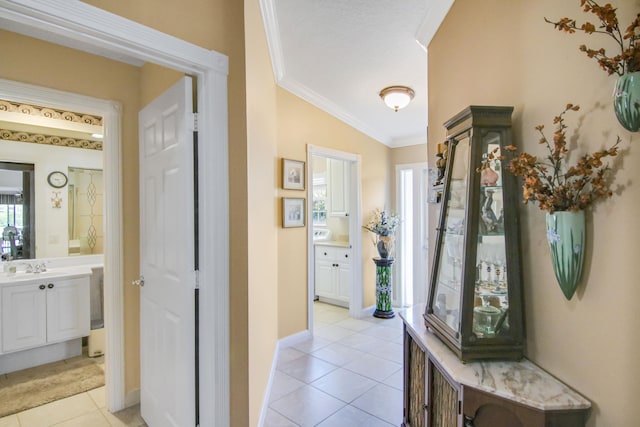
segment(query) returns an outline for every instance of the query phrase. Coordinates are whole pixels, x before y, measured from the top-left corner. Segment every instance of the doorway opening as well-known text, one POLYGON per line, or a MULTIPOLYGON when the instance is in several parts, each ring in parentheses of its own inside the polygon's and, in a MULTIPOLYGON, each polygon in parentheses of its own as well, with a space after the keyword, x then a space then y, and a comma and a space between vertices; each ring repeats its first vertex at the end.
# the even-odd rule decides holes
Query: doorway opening
POLYGON ((428 179, 428 169, 426 163, 396 165, 397 198, 396 203, 402 226, 399 229, 398 243, 397 247, 399 264, 395 274, 395 288, 393 298, 394 305, 401 307, 409 307, 415 304, 425 302, 428 270, 428 208, 427 201, 428 179))
MULTIPOLYGON (((106 236, 108 248, 120 252, 118 227, 105 230, 104 224, 117 216, 117 196, 111 192, 105 193, 102 172, 105 168, 110 177, 119 176, 118 165, 109 164, 106 159, 120 147, 119 132, 115 132, 120 119, 113 102, 6 80, 0 80, 0 96, 6 109, 3 113, 2 158, 1 172, 18 168, 20 188, 12 197, 14 218, 19 235, 10 238, 20 256, 16 257, 11 243, 1 257, 21 260, 12 266, 23 275, 32 267, 35 281, 39 279, 37 272, 54 274, 63 269, 80 267, 87 272, 83 279, 69 279, 65 276, 50 276, 46 298, 41 295, 43 283, 30 294, 26 288, 8 283, 2 288, 3 302, 20 310, 2 310, 3 331, 8 332, 16 323, 14 314, 21 312, 27 316, 13 342, 6 332, 0 345, 1 373, 8 375, 3 387, 15 387, 30 397, 5 404, 4 411, 19 411, 90 390, 105 384, 105 292, 112 292, 113 280, 105 280, 105 275, 115 277, 111 268, 103 269, 103 243, 106 236), (100 171, 100 178, 83 179, 74 175, 76 166, 88 166, 100 171), (101 151, 103 140, 90 136, 92 132, 105 133, 106 128, 110 134, 108 147, 101 151), (79 121, 78 117, 91 117, 101 124, 88 125, 79 121), (57 386, 42 390, 41 381, 49 382, 57 386), (12 290, 20 291, 34 300, 23 299, 12 290), (39 318, 45 308, 46 314, 40 323, 30 319, 39 318), (22 221, 18 221, 17 211, 22 211, 22 221), (75 240, 69 230, 78 230, 75 240), (44 308, 39 300, 46 301, 44 308), (76 216, 70 214, 77 208, 76 216)), ((3 174, 0 185, 4 189, 15 189, 18 182, 3 174)), ((114 369, 124 362, 114 349, 114 369)), ((109 266, 119 266, 116 258, 109 266)))
MULTIPOLYGON (((199 214, 210 219, 199 227, 199 243, 201 264, 199 274, 200 324, 207 326, 200 329, 200 361, 201 403, 200 422, 204 425, 229 425, 229 307, 228 152, 227 90, 228 58, 224 55, 203 48, 84 3, 52 3, 46 0, 33 0, 27 5, 16 2, 0 2, 1 21, 15 31, 138 66, 148 62, 196 76, 198 88, 199 135, 198 158, 208 168, 199 168, 198 173, 201 182, 216 184, 200 186, 199 191, 199 214)), ((124 355, 124 307, 122 257, 122 246, 119 240, 105 247, 105 258, 109 263, 105 273, 105 282, 117 282, 118 286, 106 286, 105 313, 110 332, 106 336, 108 372, 107 381, 110 386, 106 398, 108 410, 114 412, 134 403, 136 390, 125 390, 124 358, 110 360, 110 354, 124 355)), ((114 173, 104 178, 111 188, 106 194, 119 196, 122 189, 119 145, 114 145, 113 150, 105 152, 106 163, 116 167, 108 169, 114 173)), ((120 122, 114 119, 120 110, 119 104, 110 104, 108 113, 109 121, 105 137, 120 135, 120 122)), ((105 228, 122 230, 121 199, 114 197, 116 215, 105 217, 105 228)))
POLYGON ((307 148, 308 155, 309 185, 307 201, 308 223, 308 316, 308 329, 313 331, 313 304, 315 299, 348 308, 351 317, 362 317, 363 305, 362 272, 362 234, 360 228, 361 197, 360 192, 360 156, 356 154, 310 145, 307 148))

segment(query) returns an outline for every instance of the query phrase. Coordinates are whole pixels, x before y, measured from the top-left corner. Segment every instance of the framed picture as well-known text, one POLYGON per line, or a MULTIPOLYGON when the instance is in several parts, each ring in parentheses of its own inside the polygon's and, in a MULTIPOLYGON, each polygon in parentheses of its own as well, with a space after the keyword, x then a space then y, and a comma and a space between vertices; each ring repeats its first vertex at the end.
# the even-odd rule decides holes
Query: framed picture
POLYGON ((282 177, 283 181, 282 185, 283 189, 305 190, 305 162, 287 159, 282 158, 282 177))
POLYGON ((292 198, 282 197, 282 216, 283 214, 282 223, 284 228, 297 227, 305 227, 305 198, 292 198))

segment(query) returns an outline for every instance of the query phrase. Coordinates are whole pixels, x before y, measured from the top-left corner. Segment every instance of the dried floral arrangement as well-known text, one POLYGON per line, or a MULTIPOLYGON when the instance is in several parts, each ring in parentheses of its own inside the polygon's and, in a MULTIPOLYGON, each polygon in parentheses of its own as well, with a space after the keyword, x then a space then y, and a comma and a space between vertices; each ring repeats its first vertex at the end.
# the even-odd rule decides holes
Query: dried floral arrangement
POLYGON ((586 53, 588 57, 596 59, 602 69, 610 75, 615 73, 621 76, 630 72, 640 71, 640 12, 623 33, 616 14, 617 9, 608 3, 601 7, 595 0, 579 0, 584 12, 592 13, 599 19, 599 25, 588 22, 578 25, 574 19, 564 17, 555 22, 545 18, 546 22, 554 25, 557 30, 572 34, 579 30, 587 34, 602 34, 612 37, 619 47, 620 53, 614 56, 608 56, 604 48, 596 49, 591 49, 582 44, 579 49, 586 53))
MULTIPOLYGON (((566 133, 567 126, 564 117, 567 112, 580 110, 578 105, 567 104, 566 108, 552 121, 556 126, 551 142, 544 133, 544 125, 539 125, 535 128, 541 135, 539 143, 547 148, 548 154, 539 158, 525 152, 516 154, 517 148, 512 145, 503 147, 512 154, 507 168, 515 175, 523 178, 523 201, 526 205, 530 201, 537 203, 539 208, 550 213, 557 211, 578 211, 586 209, 597 200, 610 197, 612 193, 606 174, 610 169, 608 164, 603 163, 603 158, 617 155, 620 136, 610 148, 582 155, 573 166, 566 165, 569 155, 566 133)), ((506 156, 497 156, 497 149, 488 155, 480 170, 489 166, 490 161, 496 158, 504 160, 506 156)))

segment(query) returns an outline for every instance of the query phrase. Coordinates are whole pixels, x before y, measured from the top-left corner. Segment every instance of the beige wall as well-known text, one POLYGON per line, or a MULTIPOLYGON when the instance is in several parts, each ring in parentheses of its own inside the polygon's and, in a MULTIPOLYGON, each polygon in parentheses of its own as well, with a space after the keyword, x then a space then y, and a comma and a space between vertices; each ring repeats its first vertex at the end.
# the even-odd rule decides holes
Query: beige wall
POLYGON ((421 144, 417 145, 394 148, 390 150, 390 162, 391 166, 390 177, 391 202, 390 206, 392 211, 397 212, 397 200, 398 196, 397 191, 396 166, 406 164, 423 163, 427 163, 427 144, 421 144))
POLYGON ((249 367, 249 426, 257 426, 267 386, 278 336, 278 228, 279 224, 277 219, 278 201, 275 193, 277 169, 277 112, 276 89, 258 0, 245 0, 246 65, 247 86, 248 204, 248 272, 249 286, 248 309, 249 367))
MULTIPOLYGON (((362 207, 362 222, 368 221, 370 213, 376 208, 381 208, 388 205, 390 165, 388 148, 285 90, 278 89, 277 105, 278 117, 278 157, 307 161, 307 145, 319 146, 361 155, 362 207)), ((283 338, 307 328, 307 227, 299 228, 278 229, 278 264, 279 300, 278 304, 279 324, 279 337, 283 338)), ((371 259, 375 253, 370 234, 363 230, 363 257, 361 265, 363 274, 364 302, 365 307, 375 305, 375 272, 371 259)), ((307 192, 280 189, 281 171, 278 167, 278 175, 274 185, 279 189, 277 193, 278 197, 308 197, 307 192)))
MULTIPOLYGON (((612 108, 611 94, 615 79, 599 69, 596 63, 578 50, 579 44, 614 49, 602 35, 561 34, 543 21, 543 17, 556 18, 568 16, 583 22, 585 17, 577 1, 565 2, 542 0, 535 2, 516 2, 509 0, 490 0, 480 3, 473 0, 457 0, 429 47, 429 141, 439 141, 445 136, 441 123, 468 105, 514 105, 514 143, 529 152, 539 153, 538 138, 533 126, 544 123, 551 131, 553 118, 569 102, 581 105, 581 110, 567 117, 572 144, 580 144, 580 150, 594 151, 614 142, 617 134, 623 138, 623 153, 615 163, 615 196, 587 213, 587 234, 589 240, 582 283, 572 301, 565 300, 554 278, 544 233, 544 213, 532 206, 521 207, 521 222, 528 357, 594 402, 588 426, 620 426, 637 424, 633 399, 640 391, 639 342, 636 338, 640 325, 640 317, 637 310, 640 293, 636 278, 640 276, 640 230, 636 211, 640 203, 640 193, 633 188, 640 177, 640 169, 633 166, 640 157, 637 145, 640 138, 626 131, 617 123, 612 108)), ((640 1, 617 1, 621 24, 625 29, 637 11, 640 1)), ((435 148, 430 146, 429 159, 432 165, 435 148)), ((431 213, 433 228, 438 212, 431 213)))

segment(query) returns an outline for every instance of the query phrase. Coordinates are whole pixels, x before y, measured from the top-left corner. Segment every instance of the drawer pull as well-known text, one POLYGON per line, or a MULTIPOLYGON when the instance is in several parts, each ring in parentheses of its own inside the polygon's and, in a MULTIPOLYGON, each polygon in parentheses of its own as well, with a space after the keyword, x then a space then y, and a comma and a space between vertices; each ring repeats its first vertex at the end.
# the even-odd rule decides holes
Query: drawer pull
POLYGON ((47 287, 43 284, 41 284, 39 287, 40 290, 43 290, 47 287))
POLYGON ((54 284, 52 283, 50 283, 46 286, 50 289, 52 289, 54 286, 54 284))

